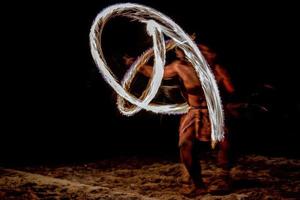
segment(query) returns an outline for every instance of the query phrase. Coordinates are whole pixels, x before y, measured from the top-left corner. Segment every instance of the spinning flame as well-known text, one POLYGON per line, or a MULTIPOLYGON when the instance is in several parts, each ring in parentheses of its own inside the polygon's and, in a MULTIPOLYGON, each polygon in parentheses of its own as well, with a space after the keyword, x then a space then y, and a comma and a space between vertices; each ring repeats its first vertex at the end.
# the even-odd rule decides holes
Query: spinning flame
POLYGON ((211 135, 212 141, 221 141, 224 137, 224 116, 220 97, 217 85, 214 76, 210 70, 209 66, 197 46, 185 32, 174 22, 168 17, 152 8, 141 5, 129 3, 111 5, 98 14, 90 30, 90 42, 91 52, 97 66, 108 84, 116 91, 119 96, 117 102, 120 112, 128 116, 132 115, 143 109, 157 113, 170 114, 179 114, 186 113, 190 107, 187 103, 181 104, 159 105, 150 103, 155 96, 161 84, 164 71, 166 48, 170 49, 176 46, 183 50, 187 59, 193 66, 200 80, 205 96, 208 108, 212 131, 211 135), (118 16, 124 16, 138 21, 147 25, 147 34, 152 37, 153 43, 153 47, 142 54, 130 68, 122 81, 122 85, 118 82, 106 62, 102 50, 101 39, 103 28, 109 19, 118 16), (153 74, 147 87, 140 98, 137 98, 133 95, 127 92, 134 77, 137 72, 139 67, 144 65, 154 53, 154 59, 153 74), (135 106, 127 109, 124 105, 124 99, 135 106), (164 34, 173 40, 165 45, 164 34))

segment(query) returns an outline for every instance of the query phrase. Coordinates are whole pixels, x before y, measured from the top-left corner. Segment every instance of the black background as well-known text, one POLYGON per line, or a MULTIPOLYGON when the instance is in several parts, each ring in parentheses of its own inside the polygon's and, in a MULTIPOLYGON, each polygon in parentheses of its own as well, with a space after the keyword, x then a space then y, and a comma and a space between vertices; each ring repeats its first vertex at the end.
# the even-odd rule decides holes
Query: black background
MULTIPOLYGON (((77 161, 89 159, 98 159, 108 156, 129 154, 133 155, 156 154, 177 155, 177 138, 178 116, 165 116, 142 112, 136 116, 128 118, 120 115, 116 108, 114 92, 104 81, 97 69, 90 54, 89 43, 89 31, 96 14, 107 6, 122 1, 107 1, 72 3, 49 2, 39 3, 23 3, 17 2, 7 5, 7 13, 4 17, 3 40, 2 69, 4 69, 3 78, 2 104, 1 159, 7 163, 46 161, 77 161)), ((262 4, 258 2, 239 3, 197 2, 187 0, 182 2, 142 1, 130 1, 150 6, 169 16, 189 33, 197 32, 197 42, 206 43, 218 53, 221 63, 227 67, 237 88, 237 93, 240 99, 247 99, 252 92, 260 92, 261 95, 257 101, 265 103, 270 109, 269 113, 250 112, 245 114, 244 118, 236 121, 237 127, 234 146, 236 152, 261 153, 276 155, 297 156, 297 146, 300 103, 298 96, 298 50, 294 50, 298 45, 296 6, 279 3, 262 4), (274 89, 261 91, 259 87, 264 84, 272 84, 274 89)), ((142 28, 130 29, 130 22, 111 25, 114 32, 105 35, 105 44, 111 44, 107 50, 111 56, 116 52, 116 58, 126 51, 126 44, 129 51, 137 47, 128 42, 132 39, 137 44, 147 36, 140 36, 142 28)))

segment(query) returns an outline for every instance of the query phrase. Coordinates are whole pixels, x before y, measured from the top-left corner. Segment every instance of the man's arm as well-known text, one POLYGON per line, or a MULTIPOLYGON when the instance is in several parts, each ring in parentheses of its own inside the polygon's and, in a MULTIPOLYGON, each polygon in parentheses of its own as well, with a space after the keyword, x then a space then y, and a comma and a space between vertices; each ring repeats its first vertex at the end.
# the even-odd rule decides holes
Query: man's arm
MULTIPOLYGON (((174 62, 170 64, 165 66, 164 69, 164 73, 163 78, 171 78, 177 75, 176 65, 178 65, 174 62)), ((152 75, 153 67, 149 65, 142 65, 144 66, 140 67, 138 71, 143 74, 143 75, 147 77, 151 77, 152 75)))

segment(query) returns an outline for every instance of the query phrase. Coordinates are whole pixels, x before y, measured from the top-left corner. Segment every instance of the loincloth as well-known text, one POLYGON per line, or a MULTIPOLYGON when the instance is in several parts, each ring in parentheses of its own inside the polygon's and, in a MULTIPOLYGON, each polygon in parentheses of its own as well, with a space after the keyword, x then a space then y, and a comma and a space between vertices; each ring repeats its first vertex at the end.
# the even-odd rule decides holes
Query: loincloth
POLYGON ((208 109, 205 107, 201 107, 197 108, 191 107, 187 113, 181 117, 179 129, 179 146, 181 146, 186 141, 190 141, 196 139, 200 141, 208 142, 211 141, 211 127, 209 119, 208 109))

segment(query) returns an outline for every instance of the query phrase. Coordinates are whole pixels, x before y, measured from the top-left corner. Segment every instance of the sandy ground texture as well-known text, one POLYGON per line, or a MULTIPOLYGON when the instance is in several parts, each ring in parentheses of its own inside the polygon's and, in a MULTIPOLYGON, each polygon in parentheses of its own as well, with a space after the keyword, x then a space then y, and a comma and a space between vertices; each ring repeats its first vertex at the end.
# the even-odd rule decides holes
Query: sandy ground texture
MULTIPOLYGON (((122 199, 126 200, 153 199, 183 200, 194 199, 212 200, 223 199, 227 200, 278 199, 300 199, 300 161, 296 159, 289 159, 282 157, 277 158, 254 155, 248 155, 239 158, 234 166, 230 171, 232 185, 232 189, 230 193, 221 195, 206 194, 192 198, 187 197, 180 194, 181 184, 181 165, 177 162, 150 158, 122 157, 83 164, 70 164, 51 166, 41 166, 17 168, 13 169, 4 168, 0 168, 0 199, 30 199, 34 200, 41 199, 92 199, 117 200, 122 199)), ((218 174, 218 170, 212 159, 207 161, 201 161, 204 179, 209 188, 218 174)))

